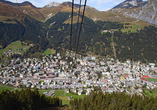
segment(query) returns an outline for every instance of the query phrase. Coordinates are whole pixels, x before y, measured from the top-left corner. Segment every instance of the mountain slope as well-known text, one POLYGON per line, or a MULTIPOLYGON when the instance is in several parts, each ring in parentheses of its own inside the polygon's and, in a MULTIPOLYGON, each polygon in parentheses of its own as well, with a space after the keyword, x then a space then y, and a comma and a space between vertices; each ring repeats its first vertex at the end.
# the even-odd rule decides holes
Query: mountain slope
POLYGON ((153 24, 157 25, 157 1, 155 0, 150 0, 147 2, 143 2, 140 0, 126 0, 126 1, 121 4, 120 4, 112 9, 112 12, 121 14, 122 15, 127 16, 141 20, 142 20, 151 24, 153 24), (130 6, 127 4, 131 4, 129 3, 134 1, 136 1, 138 5, 136 6, 130 6))
POLYGON ((142 7, 148 3, 146 1, 138 0, 127 0, 114 7, 115 8, 124 8, 128 9, 129 8, 142 7))
MULTIPOLYGON (((156 38, 157 34, 156 32, 157 28, 152 26, 146 27, 140 20, 123 15, 122 11, 128 10, 139 9, 141 5, 135 7, 133 6, 120 8, 124 5, 119 5, 119 7, 113 9, 105 12, 101 12, 91 7, 87 6, 80 36, 79 48, 78 49, 80 54, 82 53, 86 54, 88 53, 96 55, 114 57, 113 49, 112 44, 114 44, 116 54, 118 59, 124 61, 122 60, 131 59, 137 61, 139 60, 145 62, 157 62, 157 47, 156 38), (127 31, 122 32, 122 28, 125 30, 129 28, 136 30, 133 34, 131 31, 127 31), (109 30, 115 30, 113 40, 110 39, 112 35, 109 30), (138 29, 143 26, 141 26, 142 23, 144 28, 138 29), (119 10, 119 12, 113 11, 115 10, 119 10), (118 22, 112 22, 116 20, 118 22), (141 24, 137 23, 141 22, 141 24)), ((14 6, 0 1, 0 47, 5 48, 9 44, 14 41, 18 40, 27 42, 29 44, 35 44, 27 51, 27 55, 34 57, 33 55, 38 56, 45 50, 48 48, 52 48, 56 50, 56 52, 63 52, 69 49, 70 45, 71 25, 69 21, 71 20, 71 2, 66 2, 54 7, 53 5, 39 9, 30 5, 29 3, 22 6, 14 6), (35 15, 41 16, 37 14, 38 11, 44 15, 48 19, 40 19, 46 22, 39 22, 35 15), (27 13, 24 12, 24 8, 29 10, 26 10, 27 13)), ((76 20, 73 25, 72 36, 72 45, 73 51, 76 44, 75 42, 76 36, 77 30, 76 32, 77 27, 76 20)), ((78 9, 78 5, 75 5, 74 14, 75 18, 77 18, 78 9)), ((82 9, 81 11, 80 18, 82 18, 82 9)), ((80 23, 78 23, 78 28, 80 28, 80 23)), ((136 2, 141 2, 140 0, 136 2)))
MULTIPOLYGON (((0 0, 1 6, 3 5, 7 5, 14 8, 13 10, 18 9, 20 11, 22 12, 20 13, 23 13, 32 17, 35 19, 40 20, 44 20, 45 18, 43 14, 39 11, 39 8, 35 7, 32 3, 28 2, 18 3, 13 3, 8 1, 2 0, 0 0)), ((5 10, 3 8, 0 9, 5 10)))
POLYGON ((0 2, 0 14, 1 18, 2 18, 4 19, 0 19, 0 21, 8 21, 9 19, 10 23, 12 20, 14 23, 15 19, 20 20, 22 20, 26 17, 25 14, 24 14, 19 10, 14 8, 9 5, 2 2, 0 2))
POLYGON ((40 42, 41 41, 45 41, 46 33, 47 26, 38 21, 35 21, 37 20, 31 18, 28 16, 27 16, 22 20, 24 21, 21 21, 15 20, 15 23, 6 23, 0 22, 0 45, 4 48, 9 44, 14 41, 19 40, 24 41, 28 41, 30 43, 35 44, 40 42))
MULTIPOLYGON (((79 48, 78 49, 80 54, 83 53, 87 54, 88 53, 96 55, 114 57, 113 49, 112 44, 112 40, 111 38, 112 34, 108 32, 106 33, 102 33, 101 34, 102 30, 106 30, 117 29, 113 35, 114 35, 113 40, 115 47, 116 54, 118 59, 122 61, 125 61, 126 59, 130 59, 134 61, 151 62, 156 62, 157 60, 157 53, 156 55, 157 49, 157 44, 156 42, 157 38, 156 27, 150 26, 151 27, 146 27, 143 29, 139 30, 135 33, 127 32, 129 33, 122 33, 121 30, 123 28, 123 24, 115 22, 98 21, 94 22, 93 20, 86 17, 85 16, 84 20, 80 38, 79 48)), ((69 24, 65 24, 65 20, 70 18, 71 13, 69 13, 59 12, 47 21, 46 24, 49 25, 53 23, 49 31, 48 38, 53 48, 59 52, 63 52, 68 49, 69 49, 70 43, 70 33, 71 25, 69 24)), ((72 48, 75 47, 75 38, 77 25, 73 23, 73 31, 72 36, 73 34, 72 43, 72 48)), ((74 17, 76 14, 75 12, 74 17)))
MULTIPOLYGON (((4 0, 1 0, 1 2, 6 3, 17 9, 18 9, 23 12, 23 13, 32 17, 38 20, 46 21, 57 13, 60 12, 71 12, 72 4, 71 2, 65 2, 61 4, 54 2, 51 3, 42 8, 37 8, 30 3, 29 2, 17 3, 11 3, 4 0)), ((91 7, 87 6, 86 7, 85 17, 86 15, 89 19, 90 18, 95 21, 101 20, 104 21, 122 22, 137 22, 137 20, 133 15, 132 18, 125 15, 125 13, 123 16, 123 12, 121 13, 117 13, 117 11, 106 11, 102 12, 95 9, 91 7)), ((132 6, 133 8, 137 7, 142 6, 147 3, 139 0, 137 0, 137 3, 138 6, 132 6)), ((126 4, 126 2, 124 2, 113 9, 116 10, 122 10, 122 8, 121 8, 117 8, 123 5, 122 4, 125 6, 126 4)), ((79 10, 79 6, 78 4, 74 4, 74 12, 78 12, 79 10)), ((132 1, 136 1, 136 0, 128 0, 127 2, 129 1, 130 4, 130 1, 133 5, 132 1)), ((84 6, 82 4, 81 9, 81 14, 83 10, 82 10, 84 6)), ((125 12, 124 8, 123 9, 125 12)), ((145 22, 144 25, 146 24, 145 22)), ((135 2, 134 4, 136 4, 135 2)), ((141 22, 140 20, 139 22, 141 22)), ((130 11, 130 8, 129 9, 130 11)))
MULTIPOLYGON (((101 20, 102 21, 120 22, 136 22, 141 25, 145 26, 146 25, 150 25, 140 20, 138 22, 138 19, 129 17, 118 13, 113 13, 115 12, 108 10, 110 11, 99 11, 92 7, 88 6, 86 6, 85 16, 95 21, 101 20)), ((55 6, 50 7, 46 7, 46 6, 40 9, 41 13, 43 13, 46 18, 46 20, 45 21, 54 16, 56 13, 61 12, 71 12, 72 8, 71 10, 72 6, 72 3, 68 2, 63 2, 65 3, 59 4, 60 5, 53 7, 55 6)), ((77 12, 78 14, 79 10, 79 6, 80 5, 76 4, 74 6, 74 12, 77 12)), ((81 9, 81 15, 83 11, 84 10, 82 10, 84 6, 82 4, 81 9)))
POLYGON ((30 6, 35 7, 32 3, 26 1, 22 3, 13 3, 9 1, 4 0, 0 0, 0 2, 2 2, 11 6, 23 6, 32 5, 30 6))
MULTIPOLYGON (((43 23, 36 20, 37 19, 32 18, 29 16, 25 14, 18 9, 8 4, 6 4, 2 2, 0 2, 0 47, 3 48, 4 48, 11 43, 18 40, 25 41, 29 44, 31 43, 34 44, 34 47, 31 48, 35 48, 37 44, 43 44, 36 48, 36 51, 38 51, 39 51, 39 47, 41 52, 45 50, 42 50, 48 45, 48 41, 46 38, 46 34, 48 27, 48 26, 43 23)), ((31 53, 35 52, 35 51, 33 51, 31 53)))

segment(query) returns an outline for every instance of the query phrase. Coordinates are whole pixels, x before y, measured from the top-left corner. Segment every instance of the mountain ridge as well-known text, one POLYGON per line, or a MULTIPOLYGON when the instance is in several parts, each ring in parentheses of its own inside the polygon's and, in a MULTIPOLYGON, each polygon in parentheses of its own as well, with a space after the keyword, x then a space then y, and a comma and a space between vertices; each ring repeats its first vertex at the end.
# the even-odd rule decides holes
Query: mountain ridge
POLYGON ((8 1, 4 0, 0 0, 0 2, 2 2, 8 4, 12 6, 24 6, 31 5, 33 7, 37 7, 35 6, 30 2, 26 1, 21 3, 15 3, 8 1))
MULTIPOLYGON (((112 44, 116 45, 115 46, 115 50, 117 58, 121 60, 132 59, 138 61, 138 60, 147 62, 149 61, 153 62, 157 61, 157 53, 156 55, 157 50, 156 37, 157 35, 156 30, 157 28, 152 26, 147 27, 146 26, 151 25, 135 18, 129 17, 123 14, 122 12, 128 11, 132 9, 131 11, 135 9, 139 9, 138 7, 130 8, 116 8, 112 10, 101 12, 91 7, 87 6, 82 27, 81 35, 78 49, 79 53, 87 54, 88 52, 95 55, 114 57, 113 54, 112 44), (114 37, 112 42, 111 38, 112 35, 109 30, 114 30, 114 37), (113 11, 117 9, 120 12, 113 11), (131 29, 127 31, 127 29, 131 29)), ((64 52, 69 49, 70 31, 71 27, 70 23, 71 17, 71 3, 67 2, 55 7, 43 8, 37 8, 30 5, 20 6, 12 6, 6 3, 0 2, 1 6, 0 7, 0 45, 3 49, 10 43, 17 40, 28 43, 34 45, 24 54, 31 57, 38 56, 43 56, 38 53, 44 52, 48 48, 52 48, 58 52, 64 52), (11 20, 14 20, 14 23, 11 23, 11 20), (1 18, 6 17, 6 20, 1 18), (45 18, 49 18, 45 21, 44 23, 45 18)), ((76 35, 77 23, 73 23, 73 28, 72 35, 76 35)), ((78 8, 75 4, 74 15, 77 19, 78 12, 78 8)), ((72 37, 72 41, 75 41, 76 37, 72 37)), ((79 17, 82 18, 82 9, 79 17)), ((78 25, 80 28, 80 21, 78 25)), ((74 43, 71 45, 73 46, 76 44, 74 43)))
MULTIPOLYGON (((94 20, 95 21, 99 20, 106 21, 121 22, 134 21, 141 20, 151 24, 157 25, 157 14, 156 16, 157 3, 153 4, 155 0, 144 1, 140 0, 127 0, 119 4, 110 10, 106 11, 99 11, 92 7, 88 6, 86 6, 85 16, 86 16, 94 20), (148 12, 151 11, 151 13, 148 12)), ((38 8, 29 2, 17 3, 6 2, 5 0, 0 0, 1 2, 6 3, 7 3, 20 10, 24 13, 38 20, 42 21, 46 21, 57 13, 60 12, 71 12, 72 3, 70 2, 64 2, 60 4, 56 2, 53 2, 47 5, 42 8, 38 8)), ((74 4, 74 12, 78 12, 79 4, 74 4)), ((83 5, 81 5, 81 14, 83 10, 83 5)))
POLYGON ((146 4, 148 3, 146 1, 138 0, 125 0, 125 1, 114 7, 111 9, 118 8, 126 8, 126 9, 130 8, 141 7, 145 5, 146 4))
MULTIPOLYGON (((112 12, 121 14, 122 15, 127 16, 141 20, 147 22, 151 24, 157 25, 157 1, 155 0, 150 0, 145 3, 143 4, 145 5, 141 5, 137 7, 126 8, 118 7, 122 4, 117 5, 115 8, 111 9, 112 12)), ((126 3, 126 2, 127 1, 123 2, 126 3)))

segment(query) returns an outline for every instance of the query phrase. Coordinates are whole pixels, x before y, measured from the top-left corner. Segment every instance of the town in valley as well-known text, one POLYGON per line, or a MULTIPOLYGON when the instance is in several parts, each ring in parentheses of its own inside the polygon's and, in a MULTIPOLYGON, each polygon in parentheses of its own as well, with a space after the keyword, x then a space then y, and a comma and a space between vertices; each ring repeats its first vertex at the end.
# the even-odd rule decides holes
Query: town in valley
MULTIPOLYGON (((10 61, 2 61, 8 63, 5 66, 0 63, 1 68, 0 75, 0 83, 6 85, 14 86, 16 88, 32 88, 56 90, 57 89, 63 89, 67 94, 71 91, 79 95, 84 94, 88 95, 91 91, 98 90, 102 91, 104 93, 125 92, 129 95, 137 94, 142 96, 143 89, 141 88, 152 89, 157 88, 157 82, 148 80, 157 78, 157 68, 154 63, 142 64, 144 63, 129 61, 131 60, 126 60, 125 62, 121 62, 116 59, 112 58, 98 57, 92 56, 84 57, 80 55, 75 56, 74 52, 69 54, 67 51, 64 57, 59 53, 52 55, 43 56, 41 59, 33 58, 29 58, 23 59, 19 58, 15 58, 10 61), (72 60, 69 60, 69 56, 70 58, 72 60)), ((51 96, 54 93, 52 92, 51 96)))

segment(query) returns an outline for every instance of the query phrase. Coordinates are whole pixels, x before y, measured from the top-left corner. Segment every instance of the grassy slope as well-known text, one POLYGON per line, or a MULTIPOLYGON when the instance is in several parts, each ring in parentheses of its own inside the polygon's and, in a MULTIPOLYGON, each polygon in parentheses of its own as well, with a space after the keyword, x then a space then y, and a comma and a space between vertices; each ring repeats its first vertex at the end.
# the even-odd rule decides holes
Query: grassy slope
MULTIPOLYGON (((73 24, 77 23, 78 19, 78 16, 74 16, 73 19, 73 24)), ((68 19, 63 23, 67 24, 69 24, 67 23, 71 24, 71 18, 68 19)), ((79 18, 79 22, 81 22, 82 18, 80 16, 79 18)))
POLYGON ((60 97, 58 98, 62 99, 62 104, 65 105, 70 106, 69 103, 70 101, 67 97, 73 96, 71 97, 76 98, 84 98, 85 96, 85 94, 80 95, 76 95, 69 93, 64 93, 66 92, 63 90, 56 90, 54 91, 55 95, 55 96, 60 97), (65 94, 65 97, 64 95, 65 94))
POLYGON ((66 93, 65 97, 66 95, 68 97, 72 96, 74 98, 84 98, 85 94, 79 95, 75 95, 70 93, 66 93))
POLYGON ((145 96, 154 97, 154 99, 157 95, 157 91, 149 90, 144 90, 143 94, 147 95, 145 96))
POLYGON ((130 25, 125 25, 123 26, 128 28, 124 28, 120 31, 125 32, 129 32, 129 31, 133 33, 137 32, 138 29, 142 29, 142 26, 140 25, 132 24, 128 24, 130 25))
POLYGON ((56 50, 52 49, 47 48, 49 49, 45 50, 46 51, 42 54, 45 55, 49 55, 50 54, 51 55, 56 53, 56 50))
POLYGON ((4 54, 2 53, 9 50, 10 49, 15 52, 19 52, 22 53, 26 52, 27 49, 23 49, 22 48, 24 47, 28 47, 29 48, 31 46, 22 46, 20 41, 17 41, 13 42, 4 49, 0 49, 0 55, 4 54), (18 51, 16 50, 21 48, 22 50, 18 51))
POLYGON ((0 21, 8 20, 4 17, 4 16, 0 16, 0 21))
POLYGON ((4 85, 0 85, 0 93, 4 90, 5 91, 6 90, 10 90, 10 91, 14 90, 14 87, 9 87, 4 85))
MULTIPOLYGON (((69 103, 70 101, 67 97, 73 96, 71 97, 75 98, 84 98, 85 96, 85 94, 78 96, 80 95, 76 95, 69 93, 65 93, 65 91, 63 90, 56 90, 54 91, 55 95, 54 97, 60 97, 58 98, 62 99, 62 105, 70 106, 69 103), (64 97, 64 95, 65 95, 65 96, 64 97)), ((49 92, 51 90, 39 90, 39 94, 40 92, 41 94, 45 92, 49 92)))
POLYGON ((60 97, 58 96, 62 96, 66 93, 65 92, 64 90, 56 90, 54 91, 55 95, 55 96, 60 97))
POLYGON ((39 90, 39 93, 42 94, 45 92, 50 92, 50 90, 39 90))

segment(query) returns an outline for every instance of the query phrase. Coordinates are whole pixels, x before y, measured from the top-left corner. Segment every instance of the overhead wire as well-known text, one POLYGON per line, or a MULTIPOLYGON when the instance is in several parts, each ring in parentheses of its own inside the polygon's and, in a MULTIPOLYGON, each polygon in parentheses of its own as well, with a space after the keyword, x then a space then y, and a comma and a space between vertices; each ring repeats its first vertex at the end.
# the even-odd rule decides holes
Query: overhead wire
POLYGON ((78 34, 77 36, 78 32, 78 30, 79 22, 80 12, 81 4, 82 0, 80 0, 79 9, 77 21, 77 23, 76 33, 75 40, 75 47, 76 49, 76 44, 77 38, 78 34))
MULTIPOLYGON (((74 4, 74 0, 72 0, 72 7, 71 20, 71 28, 70 41, 70 46, 69 59, 69 67, 70 65, 70 60, 71 62, 70 58, 72 45, 72 34, 73 22, 73 12, 74 4)), ((71 67, 70 66, 70 68, 71 68, 71 67)))
MULTIPOLYGON (((81 4, 82 0, 80 0, 79 9, 77 21, 77 25, 76 32, 75 41, 75 45, 74 46, 76 52, 76 50, 77 43, 76 42, 78 37, 78 33, 79 23, 80 14, 81 8, 81 4)), ((76 62, 76 53, 75 54, 74 61, 75 59, 74 64, 75 66, 76 62)))
POLYGON ((73 22, 73 12, 74 4, 74 0, 72 0, 72 7, 71 20, 71 29, 70 42, 70 52, 72 47, 72 45, 71 47, 72 43, 72 34, 73 22))
POLYGON ((79 9, 78 17, 77 22, 76 34, 75 39, 75 43, 74 48, 77 48, 73 50, 75 50, 75 55, 74 60, 75 60, 73 65, 77 64, 76 63, 76 55, 78 52, 78 46, 80 38, 82 27, 83 21, 85 10, 86 5, 87 1, 88 0, 85 0, 84 7, 83 11, 82 18, 80 26, 79 35, 78 35, 79 21, 80 14, 81 6, 81 2, 83 1, 80 0, 79 9), (77 45, 76 43, 77 41, 77 45))
MULTIPOLYGON (((80 26, 80 30, 79 30, 78 30, 79 26, 79 20, 81 8, 81 2, 83 1, 80 0, 79 9, 78 17, 77 22, 77 27, 75 39, 75 47, 73 48, 76 48, 75 51, 76 54, 75 55, 78 53, 78 46, 80 38, 82 27, 83 21, 85 10, 86 5, 87 1, 88 0, 85 0, 84 8, 83 11, 82 18, 80 26), (77 36, 78 32, 79 31, 79 36, 78 34, 77 36)), ((73 20, 74 6, 74 0, 72 0, 72 6, 71 21, 71 26, 70 41, 70 48, 69 61, 70 64, 70 56, 72 48, 72 37, 73 33, 72 35, 73 27, 73 20)), ((19 9, 22 10, 20 6, 19 5, 18 1, 16 0, 16 1, 18 4, 19 9)))
POLYGON ((85 10, 86 5, 87 1, 88 0, 85 0, 85 2, 83 12, 81 24, 79 32, 78 40, 77 41, 76 54, 78 53, 78 46, 80 38, 82 27, 83 21, 85 10))

